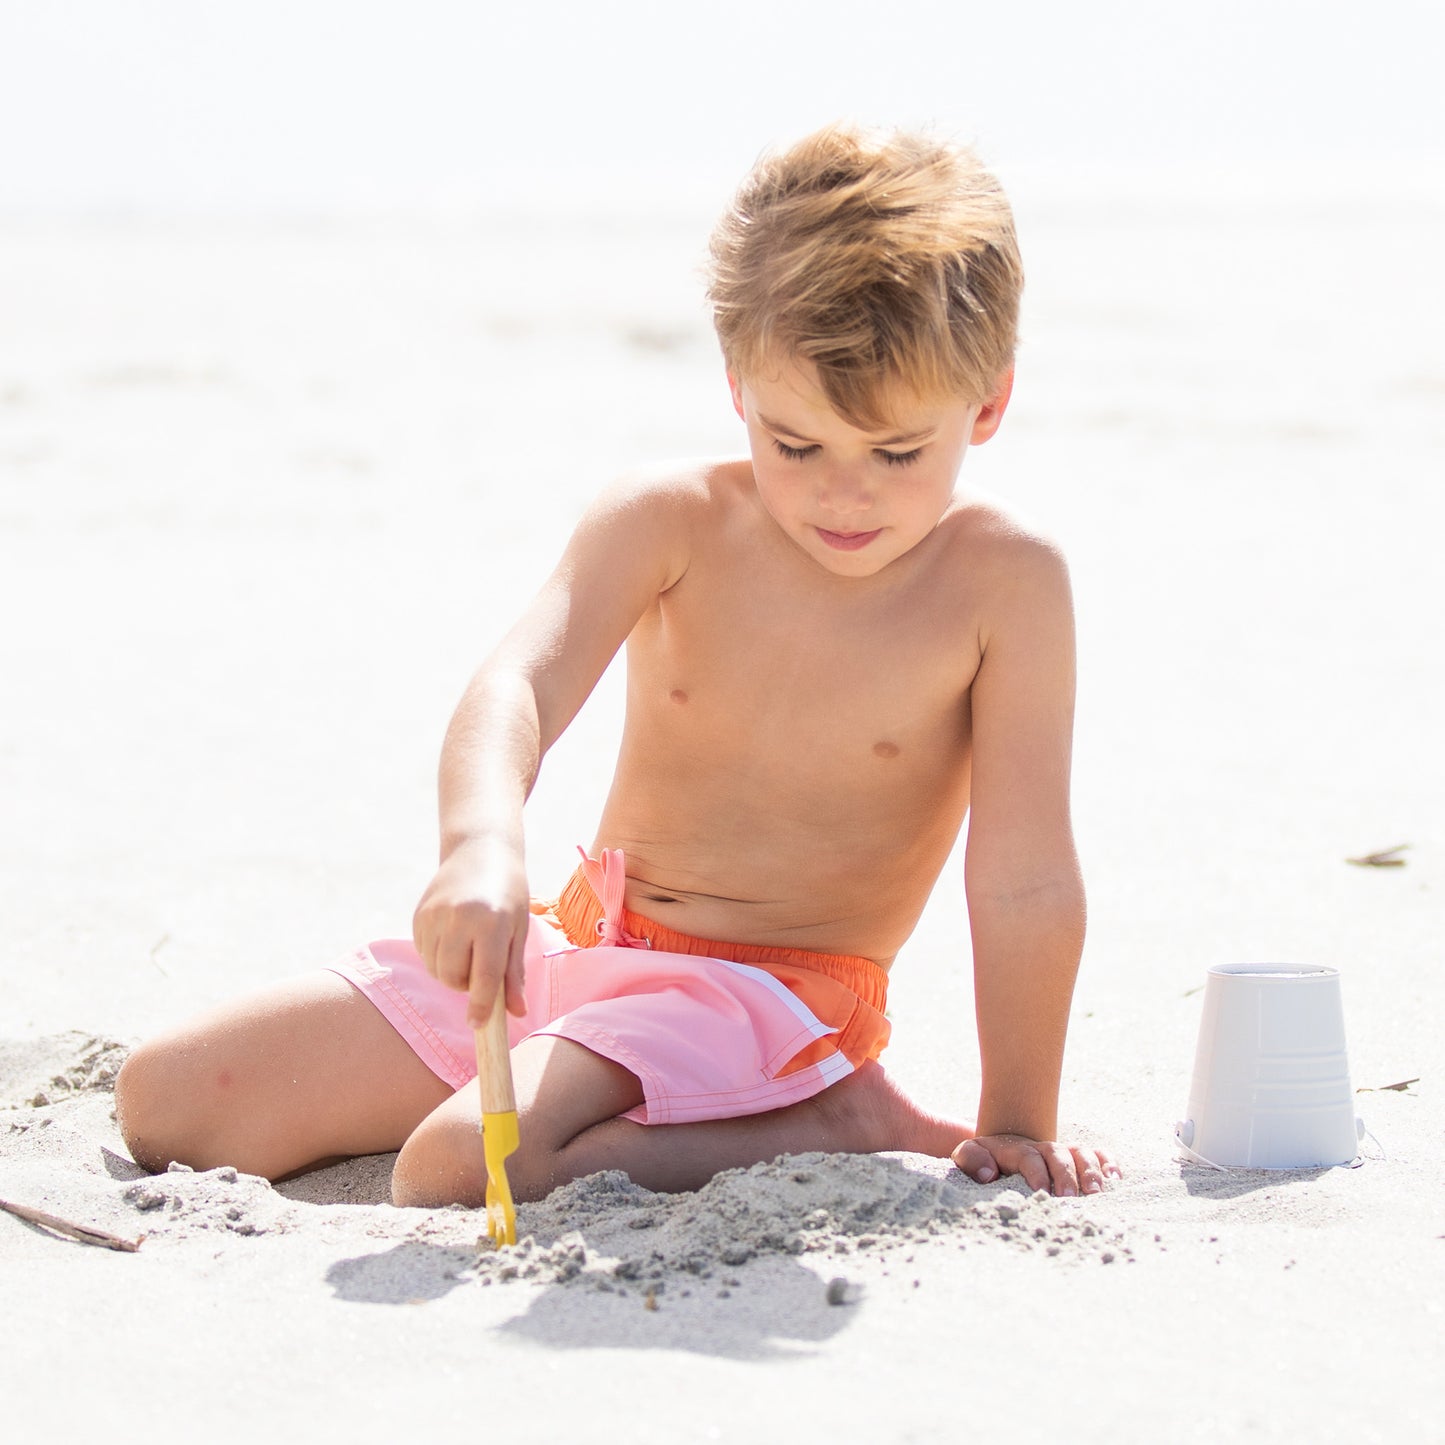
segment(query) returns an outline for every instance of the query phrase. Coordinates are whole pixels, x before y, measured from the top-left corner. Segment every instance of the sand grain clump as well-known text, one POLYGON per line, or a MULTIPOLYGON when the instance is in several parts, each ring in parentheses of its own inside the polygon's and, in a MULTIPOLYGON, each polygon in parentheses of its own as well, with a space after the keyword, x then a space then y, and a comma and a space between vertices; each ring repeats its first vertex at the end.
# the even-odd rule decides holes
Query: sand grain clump
POLYGON ((632 1284, 646 1288, 685 1278, 737 1280, 731 1272, 770 1256, 816 1256, 819 1263, 867 1254, 878 1256, 926 1245, 1005 1247, 1073 1262, 1092 1258, 1107 1263, 1132 1257, 1121 1236, 1087 1218, 1084 1202, 1004 1189, 988 1197, 956 1171, 930 1172, 898 1157, 812 1153, 722 1173, 694 1194, 664 1195, 643 1189, 617 1170, 574 1181, 519 1212, 520 1243, 500 1251, 484 1247, 475 1268, 482 1283, 583 1283, 602 1290, 632 1284))

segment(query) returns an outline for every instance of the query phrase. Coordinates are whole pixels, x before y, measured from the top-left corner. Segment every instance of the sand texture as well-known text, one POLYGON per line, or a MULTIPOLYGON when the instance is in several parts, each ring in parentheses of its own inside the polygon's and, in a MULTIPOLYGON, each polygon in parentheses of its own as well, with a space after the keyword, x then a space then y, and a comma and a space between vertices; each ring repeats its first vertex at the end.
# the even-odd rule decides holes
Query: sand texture
MULTIPOLYGON (((798 1156, 722 1175, 694 1195, 658 1196, 605 1172, 519 1210, 519 1246, 494 1252, 473 1211, 394 1209, 383 1155, 274 1186, 229 1168, 146 1177, 126 1156, 111 1115, 114 1072, 134 1042, 228 996, 406 927, 434 856, 433 773, 442 727, 468 674, 534 586, 590 493, 624 467, 741 446, 692 276, 707 220, 582 226, 498 217, 486 225, 0 225, 0 772, 4 986, 0 996, 0 1197, 140 1247, 104 1248, 0 1214, 5 1438, 123 1444, 183 1430, 211 1441, 425 1439, 471 1432, 509 1442, 855 1440, 1397 1441, 1438 1439, 1445 1412, 1445 1110, 1439 1021, 1445 1016, 1445 683, 1439 458, 1445 451, 1445 211, 1416 197, 1331 218, 1300 208, 1085 203, 1025 195, 1018 202, 1031 275, 1018 391, 1003 431, 965 465, 1060 538, 1074 567, 1081 668, 1075 800, 1092 920, 1063 1079, 1066 1137, 1113 1147, 1127 1177, 1088 1201, 1031 1197, 1008 1179, 984 1188, 921 1156, 798 1156), (1206 969, 1246 961, 1338 967, 1358 1111, 1370 1129, 1355 1167, 1218 1173, 1180 1160, 1170 1134, 1187 1101, 1206 969), (1388 242, 1390 263, 1344 305, 1338 281, 1388 242)), ((960 865, 954 859, 894 973, 889 1071, 926 1105, 970 1114, 979 1084, 960 865)), ((610 673, 549 762, 529 812, 529 864, 539 893, 560 883, 605 794, 621 699, 610 673)))

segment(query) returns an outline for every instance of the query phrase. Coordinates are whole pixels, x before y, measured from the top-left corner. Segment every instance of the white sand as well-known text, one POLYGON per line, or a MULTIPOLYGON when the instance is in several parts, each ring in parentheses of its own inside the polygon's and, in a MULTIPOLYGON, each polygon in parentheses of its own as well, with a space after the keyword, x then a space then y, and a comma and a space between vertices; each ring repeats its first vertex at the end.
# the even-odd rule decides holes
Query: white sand
MULTIPOLYGON (((1132 207, 1118 216, 1019 197, 1031 282, 1020 388, 1004 433, 966 465, 1059 534, 1074 561, 1082 661, 1076 803, 1093 916, 1066 1066, 1064 1109, 1070 1135, 1114 1146, 1128 1177, 1104 1197, 1064 1202, 981 1186, 917 1156, 785 1159, 671 1199, 598 1175, 519 1213, 530 1244, 505 1257, 479 1248, 476 1214, 392 1209, 385 1158, 355 1161, 276 1188, 226 1170, 143 1179, 116 1136, 107 1087, 126 1044, 221 998, 379 934, 403 931, 433 855, 431 774, 442 725, 466 674, 549 563, 566 520, 619 467, 740 444, 689 276, 704 223, 538 233, 521 221, 458 230, 0 228, 0 755, 7 951, 0 1019, 0 1196, 142 1242, 133 1254, 92 1248, 0 1215, 1 1389, 8 1439, 127 1441, 185 1429, 215 1440, 336 1436, 357 1442, 472 1431, 513 1441, 855 1439, 1391 1440, 1435 1437, 1445 1404, 1440 1056, 1444 785, 1439 456, 1445 444, 1441 210, 1406 198, 1357 213, 1132 207), (1222 962, 1322 963, 1341 969, 1352 1073, 1372 1137, 1356 1169, 1218 1174, 1179 1162, 1169 1134, 1187 1099, 1204 970, 1222 962), (1409 842, 1402 869, 1351 868, 1345 857, 1409 842)), ((957 865, 894 971, 892 1073, 923 1101, 967 1113, 978 1087, 957 865)), ((595 818, 617 720, 612 677, 550 761, 530 817, 534 884, 555 887, 595 818)))

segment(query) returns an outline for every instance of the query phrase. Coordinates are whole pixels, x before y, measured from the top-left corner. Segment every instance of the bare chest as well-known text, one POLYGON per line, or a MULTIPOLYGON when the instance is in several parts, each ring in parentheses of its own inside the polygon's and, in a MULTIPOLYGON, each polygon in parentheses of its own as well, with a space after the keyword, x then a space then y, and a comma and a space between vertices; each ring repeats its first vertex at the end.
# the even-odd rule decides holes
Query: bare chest
POLYGON ((734 586, 704 585, 705 578, 685 578, 640 624, 629 644, 629 715, 654 737, 726 766, 735 777, 759 777, 797 788, 811 779, 828 788, 844 777, 855 787, 926 781, 930 773, 953 767, 968 741, 968 689, 979 662, 975 629, 958 598, 923 597, 918 590, 821 595, 758 577, 738 579, 734 586))

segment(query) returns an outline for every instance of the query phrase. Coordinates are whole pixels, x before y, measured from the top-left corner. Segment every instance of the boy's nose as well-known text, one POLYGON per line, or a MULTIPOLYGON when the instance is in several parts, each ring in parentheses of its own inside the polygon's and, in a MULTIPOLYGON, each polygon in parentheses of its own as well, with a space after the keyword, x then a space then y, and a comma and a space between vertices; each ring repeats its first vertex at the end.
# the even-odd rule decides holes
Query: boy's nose
POLYGON ((825 476, 819 497, 820 505, 835 517, 844 517, 865 512, 872 506, 874 500, 872 491, 865 477, 849 468, 839 468, 831 471, 825 476))

